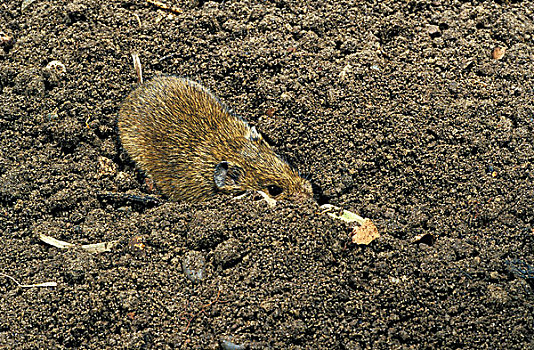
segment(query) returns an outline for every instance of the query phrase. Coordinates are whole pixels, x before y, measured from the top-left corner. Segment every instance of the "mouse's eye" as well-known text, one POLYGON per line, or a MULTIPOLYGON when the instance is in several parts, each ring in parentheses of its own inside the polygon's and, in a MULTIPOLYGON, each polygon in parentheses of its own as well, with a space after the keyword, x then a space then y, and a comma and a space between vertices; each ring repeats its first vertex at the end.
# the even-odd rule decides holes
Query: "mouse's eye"
POLYGON ((271 197, 275 197, 279 195, 283 192, 283 189, 280 187, 276 185, 270 185, 266 187, 269 194, 271 197))

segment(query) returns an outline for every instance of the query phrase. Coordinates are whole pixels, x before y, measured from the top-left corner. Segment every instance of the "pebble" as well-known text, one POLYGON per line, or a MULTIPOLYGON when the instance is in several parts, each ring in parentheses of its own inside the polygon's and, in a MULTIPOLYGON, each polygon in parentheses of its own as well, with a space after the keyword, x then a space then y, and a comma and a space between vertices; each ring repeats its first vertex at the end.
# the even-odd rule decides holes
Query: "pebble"
POLYGON ((503 58, 506 52, 506 49, 503 47, 497 47, 493 50, 492 54, 492 58, 496 60, 499 60, 503 58))
POLYGON ((204 279, 205 275, 205 259, 202 253, 197 251, 188 251, 185 255, 182 261, 182 267, 184 272, 186 276, 191 282, 196 283, 200 283, 204 279))
POLYGON ((100 156, 98 158, 98 174, 101 176, 112 176, 116 174, 117 172, 118 166, 110 159, 106 157, 100 156))
POLYGON ((60 75, 66 73, 66 68, 64 64, 59 61, 55 60, 51 61, 50 61, 45 68, 45 70, 49 71, 52 73, 60 75))
POLYGON ((49 85, 54 86, 58 86, 60 81, 65 77, 67 71, 65 65, 59 61, 55 60, 49 62, 43 70, 43 75, 49 85))
POLYGON ((214 262, 216 265, 220 265, 224 268, 229 267, 236 264, 240 259, 242 255, 241 244, 236 238, 231 238, 226 241, 219 244, 214 251, 214 262))
POLYGON ((429 37, 434 38, 440 36, 441 34, 439 27, 435 25, 429 25, 426 27, 427 33, 431 36, 429 37))
POLYGON ((21 4, 21 11, 23 11, 27 8, 34 2, 37 0, 23 0, 21 4))
POLYGON ((245 346, 244 345, 236 344, 228 340, 223 340, 221 343, 221 349, 226 350, 244 350, 245 348, 245 346))
POLYGON ((8 49, 12 47, 14 43, 14 41, 13 37, 9 35, 4 32, 0 31, 0 47, 5 47, 3 48, 8 49))

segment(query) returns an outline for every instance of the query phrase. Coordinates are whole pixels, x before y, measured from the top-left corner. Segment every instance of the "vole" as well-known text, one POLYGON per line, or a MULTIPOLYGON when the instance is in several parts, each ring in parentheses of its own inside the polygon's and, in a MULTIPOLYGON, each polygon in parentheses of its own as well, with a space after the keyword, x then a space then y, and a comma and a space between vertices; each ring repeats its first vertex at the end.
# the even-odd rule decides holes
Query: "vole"
POLYGON ((123 147, 142 170, 153 179, 157 187, 171 199, 195 202, 202 201, 219 192, 238 194, 248 190, 259 190, 269 194, 272 198, 296 200, 310 198, 313 194, 310 182, 302 177, 275 153, 261 135, 242 118, 234 114, 215 96, 205 87, 189 79, 172 76, 165 76, 156 78, 141 85, 128 96, 120 109, 118 121, 119 134, 123 147))

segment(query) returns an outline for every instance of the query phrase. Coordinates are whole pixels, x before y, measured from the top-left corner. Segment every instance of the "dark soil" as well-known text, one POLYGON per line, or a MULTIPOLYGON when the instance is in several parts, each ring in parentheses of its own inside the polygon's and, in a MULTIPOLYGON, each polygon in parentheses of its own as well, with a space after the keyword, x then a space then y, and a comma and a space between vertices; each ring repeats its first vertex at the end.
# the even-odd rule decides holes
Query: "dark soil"
POLYGON ((56 288, 19 288, 10 279, 0 276, 0 349, 74 348, 191 349, 241 348, 262 349, 534 349, 534 135, 534 3, 529 1, 350 2, 346 1, 166 1, 184 11, 178 15, 141 0, 36 0, 21 12, 21 0, 5 0, 0 3, 0 177, 0 271, 25 284, 56 281, 56 288), (206 203, 192 205, 168 201, 149 185, 117 143, 116 119, 121 102, 137 83, 130 53, 139 52, 146 80, 163 73, 189 77, 205 85, 265 135, 279 154, 312 179, 318 202, 335 204, 374 220, 382 236, 366 247, 350 244, 348 225, 319 213, 315 203, 280 203, 272 209, 254 195, 236 201, 222 195, 206 203), (110 253, 90 254, 79 249, 61 250, 40 242, 39 233, 77 244, 119 240, 110 253), (495 47, 507 48, 501 59, 491 57, 495 47), (66 70, 45 68, 54 60, 60 61, 66 70))

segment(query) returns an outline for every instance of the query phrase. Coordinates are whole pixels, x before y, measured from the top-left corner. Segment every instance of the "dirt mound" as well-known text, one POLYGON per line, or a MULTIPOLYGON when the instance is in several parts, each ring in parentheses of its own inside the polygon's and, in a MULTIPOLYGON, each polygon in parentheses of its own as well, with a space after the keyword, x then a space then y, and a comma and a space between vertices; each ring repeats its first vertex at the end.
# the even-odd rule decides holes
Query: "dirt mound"
POLYGON ((166 1, 182 13, 168 11, 143 0, 6 1, 0 4, 0 269, 24 284, 56 281, 55 288, 18 288, 9 278, 0 276, 0 348, 145 348, 252 349, 477 348, 525 349, 534 347, 534 239, 532 214, 534 167, 533 3, 529 1, 496 3, 451 1, 372 3, 339 1, 166 1), (348 226, 318 212, 317 203, 280 203, 272 208, 252 194, 238 201, 222 196, 206 203, 192 205, 165 200, 145 180, 118 145, 116 119, 120 103, 136 84, 131 55, 138 52, 146 78, 168 73, 200 81, 265 135, 276 151, 312 180, 319 203, 331 203, 373 219, 382 236, 365 247, 350 243, 348 226), (60 250, 40 242, 39 233, 77 244, 119 241, 110 253, 90 254, 80 249, 60 250))

